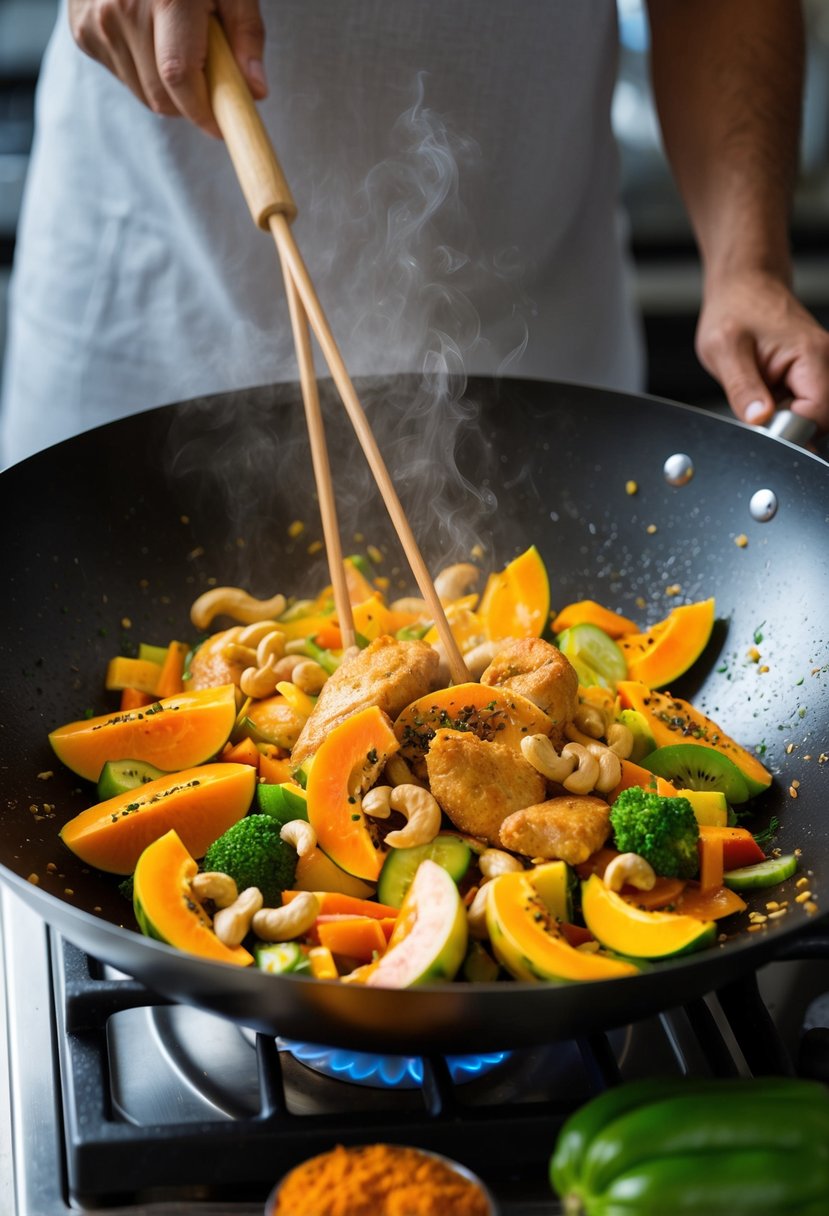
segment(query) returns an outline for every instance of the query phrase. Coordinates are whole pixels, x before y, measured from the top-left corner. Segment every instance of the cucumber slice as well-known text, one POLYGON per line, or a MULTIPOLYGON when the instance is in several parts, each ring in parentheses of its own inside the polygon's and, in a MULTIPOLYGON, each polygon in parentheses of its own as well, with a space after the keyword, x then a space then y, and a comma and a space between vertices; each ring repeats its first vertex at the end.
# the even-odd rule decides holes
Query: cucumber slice
POLYGON ((275 943, 258 943, 254 948, 254 954, 257 968, 271 974, 301 973, 310 971, 310 965, 307 955, 295 941, 275 943))
POLYGON ((563 631, 556 637, 556 645, 575 667, 581 682, 583 673, 588 682, 587 686, 598 683, 602 687, 615 687, 616 683, 627 678, 628 672, 624 654, 618 645, 601 628, 589 623, 581 623, 563 631))
POLYGON ((797 871, 797 859, 795 855, 777 856, 753 865, 739 868, 726 872, 723 879, 725 886, 737 891, 759 889, 774 886, 792 876, 797 871))
POLYGON ((644 757, 648 755, 657 748, 656 741, 651 731, 646 718, 641 712, 631 709, 624 709, 617 716, 617 721, 629 728, 633 736, 633 750, 628 758, 634 763, 641 764, 644 757))
POLYGON ((288 783, 273 784, 269 783, 259 783, 256 788, 256 802, 259 811, 270 816, 278 822, 284 824, 297 819, 308 820, 307 797, 302 787, 288 783))
POLYGON ((456 883, 462 879, 469 868, 472 852, 468 844, 458 836, 446 833, 439 835, 428 844, 402 849, 392 849, 385 860, 378 880, 377 893, 378 902, 396 908, 400 907, 422 861, 431 860, 446 870, 456 883))
POLYGON ((746 802, 749 797, 749 790, 743 774, 734 762, 713 748, 698 744, 685 743, 663 746, 641 760, 641 766, 672 783, 675 787, 693 790, 713 790, 721 792, 729 803, 738 804, 746 802))
POLYGON ((98 780, 97 791, 99 801, 104 801, 164 776, 165 772, 144 761, 123 759, 104 763, 98 780))

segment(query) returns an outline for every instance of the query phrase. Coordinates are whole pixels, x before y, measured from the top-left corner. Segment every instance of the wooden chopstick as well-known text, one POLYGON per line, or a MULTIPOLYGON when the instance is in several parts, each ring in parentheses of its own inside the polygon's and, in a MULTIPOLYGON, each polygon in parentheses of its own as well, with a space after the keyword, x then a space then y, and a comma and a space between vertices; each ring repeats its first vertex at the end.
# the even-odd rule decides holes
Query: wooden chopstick
POLYGON ((310 335, 305 311, 286 261, 280 256, 300 376, 301 387, 324 538, 336 612, 344 650, 356 644, 356 636, 348 586, 346 578, 327 446, 315 372, 310 335))
MULTIPOLYGON (((433 582, 335 340, 290 227, 297 210, 288 183, 247 86, 228 45, 217 18, 210 17, 206 74, 211 105, 256 225, 271 232, 281 261, 291 314, 307 417, 314 417, 314 400, 320 429, 316 439, 312 438, 312 453, 326 452, 312 359, 305 362, 304 347, 308 339, 306 319, 313 330, 396 531, 418 587, 431 612, 455 684, 469 680, 469 674, 433 582), (310 415, 306 391, 314 381, 310 415), (294 292, 301 302, 302 312, 297 309, 294 292)), ((334 501, 327 455, 314 468, 321 503, 334 501)), ((336 513, 327 516, 327 524, 336 530, 336 513)), ((329 549, 329 564, 335 564, 329 549)))

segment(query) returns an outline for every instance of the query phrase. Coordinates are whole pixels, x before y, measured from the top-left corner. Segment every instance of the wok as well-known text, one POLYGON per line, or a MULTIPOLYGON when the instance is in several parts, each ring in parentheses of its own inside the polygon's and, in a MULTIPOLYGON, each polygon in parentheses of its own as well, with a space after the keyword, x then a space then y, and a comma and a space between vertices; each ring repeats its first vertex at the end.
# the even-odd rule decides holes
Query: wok
MULTIPOLYGON (((308 556, 309 542, 319 533, 298 390, 287 384, 169 406, 104 426, 38 454, 0 476, 5 592, 0 649, 4 711, 0 743, 3 789, 0 870, 3 880, 67 938, 169 998, 205 1008, 261 1031, 359 1049, 469 1051, 528 1045, 616 1026, 696 997, 760 966, 823 918, 808 915, 788 882, 789 914, 756 933, 739 933, 706 952, 656 965, 635 976, 597 985, 457 984, 388 992, 241 970, 193 958, 139 935, 115 879, 85 869, 57 838, 60 824, 94 801, 93 791, 55 762, 46 738, 49 728, 111 705, 102 689, 104 666, 123 641, 190 639, 189 604, 210 582, 243 583, 255 594, 313 594, 327 579, 319 556, 308 556), (303 537, 291 540, 287 525, 306 520, 303 537)), ((829 910, 829 764, 818 760, 829 747, 829 655, 827 649, 829 474, 820 458, 730 420, 666 401, 556 383, 475 380, 449 388, 430 413, 431 386, 409 378, 357 383, 433 573, 480 541, 486 566, 494 568, 535 542, 550 572, 553 606, 593 597, 644 623, 655 622, 677 603, 665 589, 679 583, 682 601, 716 595, 718 621, 711 643, 691 675, 671 691, 691 697, 741 743, 759 747, 776 780, 758 805, 757 826, 780 816, 779 848, 799 849, 819 908, 829 910), (662 463, 677 451, 691 456, 695 475, 682 486, 667 484, 662 463), (755 522, 748 505, 757 490, 771 490, 779 503, 773 519, 755 522), (760 665, 745 656, 755 643, 763 656, 760 665)), ((346 552, 359 547, 355 534, 382 548, 393 594, 407 571, 332 392, 322 386, 346 552)))

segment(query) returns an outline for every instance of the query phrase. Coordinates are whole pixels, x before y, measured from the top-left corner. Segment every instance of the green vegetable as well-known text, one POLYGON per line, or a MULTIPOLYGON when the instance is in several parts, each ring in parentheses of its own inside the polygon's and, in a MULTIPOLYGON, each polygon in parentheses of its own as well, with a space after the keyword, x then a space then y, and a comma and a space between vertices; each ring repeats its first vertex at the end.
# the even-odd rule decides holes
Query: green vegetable
POLYGON ((311 637, 305 640, 304 647, 305 653, 316 662, 330 675, 336 671, 342 662, 341 658, 328 649, 320 647, 311 637))
POLYGON ((257 807, 260 812, 268 815, 281 825, 296 819, 308 820, 307 801, 303 789, 287 782, 276 784, 262 782, 257 785, 255 794, 257 807))
POLYGON ((556 645, 572 664, 579 676, 579 682, 586 686, 597 684, 601 686, 614 688, 618 682, 628 678, 627 664, 623 651, 601 628, 589 623, 582 623, 573 626, 559 634, 556 639, 556 645))
POLYGON ((254 955, 257 968, 271 974, 295 974, 310 972, 310 964, 307 955, 296 942, 267 943, 261 942, 254 946, 254 955))
POLYGON ((793 875, 797 869, 797 859, 795 855, 786 855, 778 857, 773 857, 761 862, 729 871, 724 874, 724 885, 735 890, 745 890, 760 889, 776 885, 793 875))
POLYGON ((500 974, 500 966, 485 947, 478 941, 473 939, 469 943, 462 967, 461 974, 466 981, 473 983, 495 982, 500 974))
POLYGON ((450 833, 437 835, 429 844, 399 849, 391 849, 385 860, 378 879, 377 898, 379 902, 395 908, 400 907, 422 861, 428 859, 434 861, 449 873, 456 883, 464 877, 470 865, 471 853, 469 845, 460 837, 450 833))
POLYGON ((163 771, 146 762, 125 759, 106 762, 103 767, 97 785, 97 793, 99 801, 104 801, 166 775, 163 771))
POLYGON ((691 803, 683 797, 663 797, 634 785, 620 792, 611 809, 610 816, 616 846, 620 851, 637 853, 649 862, 658 875, 686 879, 692 878, 697 874, 699 866, 697 843, 699 838, 699 828, 691 803))
POLYGON ((749 800, 749 789, 744 776, 736 764, 723 754, 711 747, 690 743, 662 746, 640 760, 641 765, 656 775, 664 778, 677 788, 698 791, 720 791, 729 803, 740 804, 749 800))
POLYGON ((266 907, 280 907, 283 890, 292 888, 298 859, 295 850, 280 838, 281 825, 267 814, 251 814, 234 824, 208 848, 203 860, 203 870, 217 871, 230 875, 235 881, 240 892, 248 887, 259 887, 266 907))
POLYGON ((829 1188, 829 1091, 817 1082, 772 1077, 749 1080, 649 1080, 622 1085, 601 1095, 576 1112, 563 1126, 550 1162, 550 1179, 569 1216, 681 1216, 682 1212, 706 1216, 811 1216, 825 1210, 829 1188))

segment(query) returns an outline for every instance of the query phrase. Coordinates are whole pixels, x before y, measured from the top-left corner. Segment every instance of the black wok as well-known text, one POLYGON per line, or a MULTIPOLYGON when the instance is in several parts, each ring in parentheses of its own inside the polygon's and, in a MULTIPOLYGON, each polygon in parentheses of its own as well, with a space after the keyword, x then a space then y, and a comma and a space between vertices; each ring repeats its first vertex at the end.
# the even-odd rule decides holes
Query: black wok
MULTIPOLYGON (((362 1049, 467 1051, 536 1043, 617 1025, 693 998, 759 966, 819 919, 794 902, 793 879, 785 887, 790 913, 758 933, 739 933, 707 952, 666 962, 632 978, 591 985, 460 984, 397 993, 265 975, 198 960, 140 936, 114 879, 86 870, 57 839, 60 824, 93 801, 92 790, 56 763, 46 739, 49 728, 111 705, 101 688, 105 664, 127 638, 159 643, 192 637, 188 605, 211 581, 246 584, 255 594, 310 594, 325 581, 324 565, 306 551, 319 530, 297 391, 285 385, 167 407, 100 428, 39 454, 0 476, 5 594, 0 650, 4 712, 0 741, 3 811, 0 845, 2 879, 66 937, 164 995, 215 1011, 263 1031, 362 1049), (295 518, 307 521, 306 534, 292 542, 286 528, 295 518)), ((671 403, 560 384, 471 381, 462 402, 441 403, 437 422, 424 415, 420 381, 358 384, 433 572, 482 541, 486 566, 497 566, 534 541, 548 565, 554 606, 591 596, 647 624, 676 604, 665 588, 679 583, 682 601, 716 595, 718 625, 693 677, 671 691, 692 697, 742 743, 760 747, 776 781, 758 804, 758 827, 779 815, 779 848, 800 850, 819 909, 829 909, 829 763, 818 760, 829 748, 829 472, 821 459, 735 422, 671 403), (666 484, 662 462, 677 451, 691 455, 696 473, 684 487, 666 484), (768 523, 753 520, 748 501, 761 488, 775 492, 780 508, 768 523), (430 433, 437 448, 426 463, 417 460, 430 433), (761 664, 745 657, 756 638, 761 664)), ((393 589, 406 570, 352 438, 330 392, 325 399, 346 549, 359 548, 355 533, 384 549, 393 589)))

